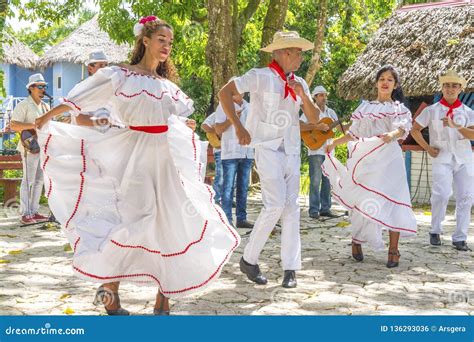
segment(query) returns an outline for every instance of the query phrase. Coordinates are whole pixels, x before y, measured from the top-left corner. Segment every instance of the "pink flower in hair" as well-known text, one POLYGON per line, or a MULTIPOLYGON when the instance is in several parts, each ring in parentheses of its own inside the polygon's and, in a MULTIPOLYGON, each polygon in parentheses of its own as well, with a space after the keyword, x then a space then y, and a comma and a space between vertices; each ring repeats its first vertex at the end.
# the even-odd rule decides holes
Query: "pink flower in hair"
POLYGON ((150 16, 144 17, 140 19, 139 23, 142 24, 144 24, 148 22, 158 20, 158 17, 152 15, 150 16))
POLYGON ((159 18, 155 16, 151 15, 151 16, 144 17, 140 19, 138 23, 135 24, 133 29, 135 37, 137 37, 141 34, 144 27, 144 24, 148 22, 159 20, 159 18))

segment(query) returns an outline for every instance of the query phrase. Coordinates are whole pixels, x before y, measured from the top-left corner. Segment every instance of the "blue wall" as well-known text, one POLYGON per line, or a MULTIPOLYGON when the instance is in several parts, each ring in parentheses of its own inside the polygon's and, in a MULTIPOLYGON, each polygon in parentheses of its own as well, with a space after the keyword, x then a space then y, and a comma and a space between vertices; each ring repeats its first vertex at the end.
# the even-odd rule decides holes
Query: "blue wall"
POLYGON ((56 98, 62 97, 66 97, 69 91, 78 83, 82 80, 83 66, 79 64, 67 63, 57 63, 53 65, 52 72, 52 80, 53 78, 52 86, 50 86, 50 94, 56 98), (61 77, 61 86, 59 89, 59 77, 61 77))
MULTIPOLYGON (((16 65, 0 64, 1 69, 4 71, 5 75, 4 85, 7 95, 11 95, 15 97, 24 97, 28 96, 26 85, 28 81, 29 76, 42 71, 35 70, 30 70, 19 67, 16 65)), ((52 80, 52 70, 53 69, 49 68, 44 71, 42 73, 47 83, 51 84, 52 80)))

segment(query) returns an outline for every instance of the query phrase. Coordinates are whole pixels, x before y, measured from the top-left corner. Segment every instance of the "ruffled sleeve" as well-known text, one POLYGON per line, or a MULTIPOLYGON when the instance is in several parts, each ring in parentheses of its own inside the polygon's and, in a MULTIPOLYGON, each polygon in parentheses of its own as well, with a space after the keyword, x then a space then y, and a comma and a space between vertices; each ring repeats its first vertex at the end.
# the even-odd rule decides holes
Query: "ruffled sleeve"
POLYGON ((169 85, 169 90, 172 100, 172 104, 173 108, 171 108, 170 113, 174 114, 181 117, 187 117, 191 115, 194 111, 194 103, 177 85, 170 81, 168 81, 169 85))
POLYGON ((105 107, 110 100, 114 95, 117 88, 124 82, 125 78, 119 67, 107 67, 99 70, 92 76, 81 82, 74 87, 63 100, 63 104, 68 105, 71 109, 72 115, 77 115, 82 112, 93 112, 100 108, 105 107))
POLYGON ((359 139, 359 138, 364 135, 359 131, 360 129, 360 124, 361 114, 364 110, 364 109, 368 102, 366 101, 362 101, 362 102, 355 110, 352 114, 351 117, 352 124, 347 132, 353 139, 359 139))
POLYGON ((396 129, 400 128, 404 130, 404 134, 399 138, 402 139, 406 139, 409 134, 412 127, 412 115, 410 111, 404 104, 396 103, 397 107, 398 107, 396 111, 397 115, 393 117, 392 121, 391 122, 392 130, 396 130, 396 129))

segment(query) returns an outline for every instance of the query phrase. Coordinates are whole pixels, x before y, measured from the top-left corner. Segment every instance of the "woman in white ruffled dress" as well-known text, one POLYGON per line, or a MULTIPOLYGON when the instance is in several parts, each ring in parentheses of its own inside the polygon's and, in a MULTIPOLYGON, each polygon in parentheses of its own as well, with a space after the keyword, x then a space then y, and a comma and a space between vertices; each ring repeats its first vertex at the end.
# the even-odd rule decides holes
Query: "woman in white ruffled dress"
POLYGON ((193 103, 171 80, 174 72, 169 57, 172 49, 173 33, 169 25, 155 16, 142 18, 135 28, 136 42, 130 65, 104 68, 75 87, 63 103, 37 120, 42 151, 42 166, 46 179, 45 187, 51 209, 63 228, 74 249, 73 268, 75 275, 87 280, 102 283, 105 289, 112 292, 112 299, 105 303, 108 314, 127 315, 127 311, 121 308, 116 285, 118 281, 129 281, 137 284, 159 287, 153 314, 164 315, 169 314, 168 298, 176 298, 205 289, 219 277, 223 267, 240 242, 239 234, 231 227, 221 209, 214 205, 212 189, 201 181, 200 144, 198 138, 182 119, 193 113, 193 103), (103 133, 83 127, 49 121, 64 111, 72 111, 75 115, 105 107, 111 114, 111 121, 124 128, 113 128, 103 133))
POLYGON ((329 177, 334 198, 351 212, 352 240, 352 255, 358 262, 363 260, 362 244, 367 243, 376 250, 384 250, 385 246, 382 236, 383 229, 389 231, 389 245, 387 267, 391 268, 399 265, 400 254, 398 248, 399 237, 410 237, 416 234, 416 221, 412 208, 403 155, 397 140, 406 138, 412 126, 412 117, 409 109, 402 104, 403 97, 398 74, 392 66, 384 66, 376 74, 376 84, 378 95, 376 101, 363 101, 351 116, 352 124, 347 134, 327 146, 328 157, 323 165, 323 172, 329 177), (330 153, 336 146, 348 142, 349 156, 345 167, 330 153))

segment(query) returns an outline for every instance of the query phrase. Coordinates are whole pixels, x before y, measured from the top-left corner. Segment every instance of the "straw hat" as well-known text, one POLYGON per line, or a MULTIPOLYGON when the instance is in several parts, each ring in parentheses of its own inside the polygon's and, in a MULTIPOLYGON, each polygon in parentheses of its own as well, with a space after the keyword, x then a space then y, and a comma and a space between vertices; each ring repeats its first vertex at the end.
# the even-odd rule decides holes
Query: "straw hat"
POLYGON ((314 48, 314 44, 306 39, 300 37, 298 33, 294 31, 290 31, 286 32, 276 32, 273 37, 273 41, 267 46, 261 49, 261 51, 268 52, 270 53, 276 50, 288 48, 300 48, 304 51, 310 50, 314 48))
POLYGON ((445 83, 456 83, 461 84, 462 88, 465 88, 467 82, 466 79, 461 76, 453 70, 448 70, 445 74, 440 76, 439 78, 439 82, 441 86, 445 83))
POLYGON ((26 89, 27 89, 34 84, 42 84, 46 85, 47 83, 41 73, 37 73, 30 76, 29 77, 28 84, 26 85, 26 89))

